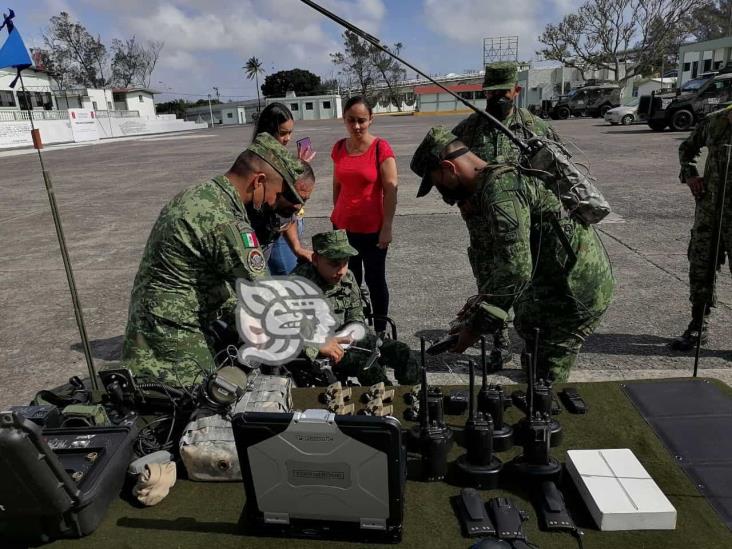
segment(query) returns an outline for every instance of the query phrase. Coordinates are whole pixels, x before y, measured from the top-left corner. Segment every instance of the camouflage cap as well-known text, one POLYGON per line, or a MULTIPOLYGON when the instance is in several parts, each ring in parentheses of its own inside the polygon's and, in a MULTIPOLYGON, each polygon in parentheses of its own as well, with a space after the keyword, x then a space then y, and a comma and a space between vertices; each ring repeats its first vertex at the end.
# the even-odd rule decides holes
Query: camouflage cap
POLYGON ((255 154, 261 158, 266 162, 282 176, 284 181, 283 189, 284 197, 289 201, 295 204, 304 202, 295 189, 295 181, 302 176, 305 170, 300 160, 289 153, 285 147, 281 144, 269 133, 264 132, 258 134, 247 150, 255 154))
POLYGON ((413 155, 410 165, 411 171, 423 178, 417 194, 418 198, 424 196, 429 193, 433 185, 430 178, 430 172, 439 166, 439 162, 443 157, 443 151, 449 144, 458 139, 456 136, 443 126, 438 126, 431 128, 413 155))
POLYGON ((312 237, 312 243, 314 252, 328 259, 346 259, 359 254, 358 251, 350 245, 347 237, 346 230, 334 230, 317 234, 312 237))
POLYGON ((491 90, 512 89, 517 82, 517 67, 515 63, 507 62, 498 62, 486 65, 483 85, 483 89, 488 91, 491 90))

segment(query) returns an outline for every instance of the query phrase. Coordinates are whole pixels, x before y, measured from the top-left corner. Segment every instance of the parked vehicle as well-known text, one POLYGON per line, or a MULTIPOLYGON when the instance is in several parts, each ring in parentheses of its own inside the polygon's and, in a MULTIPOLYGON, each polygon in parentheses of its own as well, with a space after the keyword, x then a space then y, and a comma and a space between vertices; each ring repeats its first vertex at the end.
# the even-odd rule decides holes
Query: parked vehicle
POLYGON ((641 97, 638 110, 639 117, 647 122, 648 126, 655 131, 661 131, 668 127, 676 131, 685 131, 694 126, 696 122, 710 112, 719 109, 722 105, 732 101, 732 68, 727 67, 719 73, 705 73, 692 80, 688 81, 674 93, 655 93, 641 97))
POLYGON ((560 97, 550 114, 552 119, 566 119, 573 115, 578 116, 604 117, 605 113, 610 109, 619 106, 621 102, 621 88, 616 84, 606 84, 588 85, 575 89, 565 96, 560 97))
POLYGON ((625 125, 629 125, 635 122, 637 118, 637 113, 639 102, 639 98, 631 98, 628 103, 608 110, 605 114, 604 119, 612 125, 616 125, 620 124, 625 125))

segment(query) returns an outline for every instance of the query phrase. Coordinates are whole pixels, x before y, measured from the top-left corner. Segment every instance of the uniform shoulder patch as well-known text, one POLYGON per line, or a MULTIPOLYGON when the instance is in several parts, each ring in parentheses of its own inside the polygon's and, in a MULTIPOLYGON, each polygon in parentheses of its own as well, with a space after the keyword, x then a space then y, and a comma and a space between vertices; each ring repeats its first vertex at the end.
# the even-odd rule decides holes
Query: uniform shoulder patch
POLYGON ((248 248, 259 248, 260 244, 256 235, 253 231, 249 230, 247 231, 240 231, 240 234, 245 247, 248 248))
POLYGON ((263 254, 259 248, 253 248, 248 251, 246 258, 247 265, 251 271, 257 273, 261 273, 265 271, 266 267, 266 262, 263 254))

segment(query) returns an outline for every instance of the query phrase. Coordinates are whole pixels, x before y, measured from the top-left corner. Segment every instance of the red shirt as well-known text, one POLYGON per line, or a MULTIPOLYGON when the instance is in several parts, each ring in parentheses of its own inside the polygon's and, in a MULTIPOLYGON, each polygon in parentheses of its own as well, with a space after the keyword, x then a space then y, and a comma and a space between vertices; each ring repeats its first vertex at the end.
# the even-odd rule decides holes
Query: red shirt
POLYGON ((336 228, 358 233, 375 233, 380 231, 383 221, 383 189, 379 166, 385 159, 395 157, 392 148, 386 140, 376 137, 364 153, 356 155, 348 155, 344 138, 334 145, 331 154, 334 164, 335 179, 341 186, 334 209, 331 215, 331 221, 336 228), (377 163, 377 142, 378 144, 378 166, 377 163))

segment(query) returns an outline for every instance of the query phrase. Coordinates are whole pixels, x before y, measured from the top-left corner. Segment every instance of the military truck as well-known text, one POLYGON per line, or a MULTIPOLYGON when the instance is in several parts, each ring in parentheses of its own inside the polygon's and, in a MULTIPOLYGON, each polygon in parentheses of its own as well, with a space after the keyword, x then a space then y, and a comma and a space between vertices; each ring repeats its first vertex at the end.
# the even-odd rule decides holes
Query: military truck
POLYGON ((573 90, 568 94, 560 97, 550 113, 550 118, 563 120, 573 116, 581 116, 604 117, 607 110, 621 105, 621 88, 615 83, 587 85, 573 90))
POLYGON ((682 131, 690 129, 699 120, 709 113, 720 108, 724 104, 732 101, 732 69, 726 68, 724 72, 703 74, 683 84, 676 92, 666 93, 654 93, 642 96, 640 100, 638 112, 641 119, 646 121, 649 127, 655 131, 661 131, 668 127, 676 131, 682 131))

